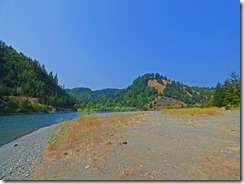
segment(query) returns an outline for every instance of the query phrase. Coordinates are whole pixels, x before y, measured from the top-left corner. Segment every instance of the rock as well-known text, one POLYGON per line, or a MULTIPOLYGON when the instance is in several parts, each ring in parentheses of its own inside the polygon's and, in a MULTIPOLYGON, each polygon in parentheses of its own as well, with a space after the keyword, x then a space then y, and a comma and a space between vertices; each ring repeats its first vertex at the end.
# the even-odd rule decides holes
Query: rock
POLYGON ((84 167, 86 168, 84 169, 89 169, 91 167, 88 165, 84 167))
POLYGON ((18 144, 14 144, 14 147, 18 146, 18 144))
POLYGON ((127 141, 123 141, 125 142, 122 142, 122 144, 127 144, 127 141))
POLYGON ((28 173, 26 174, 25 175, 26 178, 29 177, 30 174, 28 173))
POLYGON ((66 153, 65 151, 64 155, 68 155, 67 151, 66 153))

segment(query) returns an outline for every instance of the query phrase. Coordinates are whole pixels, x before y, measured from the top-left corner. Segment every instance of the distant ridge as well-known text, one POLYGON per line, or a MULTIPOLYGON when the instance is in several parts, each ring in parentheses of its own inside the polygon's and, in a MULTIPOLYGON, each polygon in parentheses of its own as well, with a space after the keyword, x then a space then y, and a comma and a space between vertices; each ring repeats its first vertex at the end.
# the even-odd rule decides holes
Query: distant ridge
POLYGON ((144 110, 169 107, 184 107, 194 105, 200 105, 204 101, 211 97, 214 88, 191 87, 180 82, 172 81, 165 76, 158 74, 151 73, 147 73, 135 79, 132 84, 125 89, 120 90, 118 89, 106 89, 93 91, 88 88, 79 87, 81 88, 66 89, 67 93, 71 95, 77 99, 81 102, 85 104, 90 103, 96 104, 100 104, 99 107, 105 104, 108 106, 125 107, 129 107, 144 110))
POLYGON ((121 90, 120 89, 110 88, 103 89, 99 90, 96 90, 92 91, 91 89, 83 87, 76 87, 78 88, 66 89, 66 92, 70 95, 74 97, 81 102, 84 103, 92 102, 93 103, 104 103, 108 100, 112 100, 121 90))

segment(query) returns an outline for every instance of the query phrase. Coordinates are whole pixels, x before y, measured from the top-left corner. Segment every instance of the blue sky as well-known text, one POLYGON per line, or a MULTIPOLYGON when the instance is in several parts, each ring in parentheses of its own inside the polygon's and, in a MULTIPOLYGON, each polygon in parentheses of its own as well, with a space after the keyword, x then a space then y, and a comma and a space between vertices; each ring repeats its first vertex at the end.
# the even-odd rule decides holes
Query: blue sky
POLYGON ((33 59, 37 59, 40 63, 45 65, 47 70, 58 74, 59 83, 67 88, 84 86, 92 89, 113 88, 126 88, 139 75, 150 72, 157 72, 173 80, 180 81, 191 86, 215 86, 217 82, 223 82, 233 70, 240 74, 240 1, 236 0, 132 0, 25 0, 18 1, 13 0, 0 0, 0 38, 8 45, 12 45, 18 52, 22 52, 33 59))

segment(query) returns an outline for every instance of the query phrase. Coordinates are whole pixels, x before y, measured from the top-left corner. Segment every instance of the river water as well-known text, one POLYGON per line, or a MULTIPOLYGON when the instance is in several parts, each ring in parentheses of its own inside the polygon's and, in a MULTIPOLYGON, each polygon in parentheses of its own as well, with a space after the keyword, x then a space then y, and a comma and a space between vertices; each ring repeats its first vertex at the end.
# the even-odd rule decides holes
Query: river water
POLYGON ((49 126, 57 123, 61 121, 59 120, 68 120, 72 119, 77 118, 78 115, 77 112, 70 112, 72 113, 67 113, 47 114, 40 114, 20 115, 0 116, 0 146, 1 146, 16 139, 34 131, 42 127, 49 126))

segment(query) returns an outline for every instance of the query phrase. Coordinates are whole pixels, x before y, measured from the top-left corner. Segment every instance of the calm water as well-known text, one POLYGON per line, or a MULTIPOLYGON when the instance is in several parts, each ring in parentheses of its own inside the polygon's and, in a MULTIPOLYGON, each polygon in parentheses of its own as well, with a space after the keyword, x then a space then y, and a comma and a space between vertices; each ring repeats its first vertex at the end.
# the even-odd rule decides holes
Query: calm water
POLYGON ((0 146, 7 143, 12 141, 37 129, 43 127, 51 125, 59 122, 61 120, 59 119, 65 120, 69 120, 77 117, 78 114, 75 112, 71 112, 73 113, 69 113, 49 114, 42 114, 22 115, 1 116, 0 117, 0 146))

